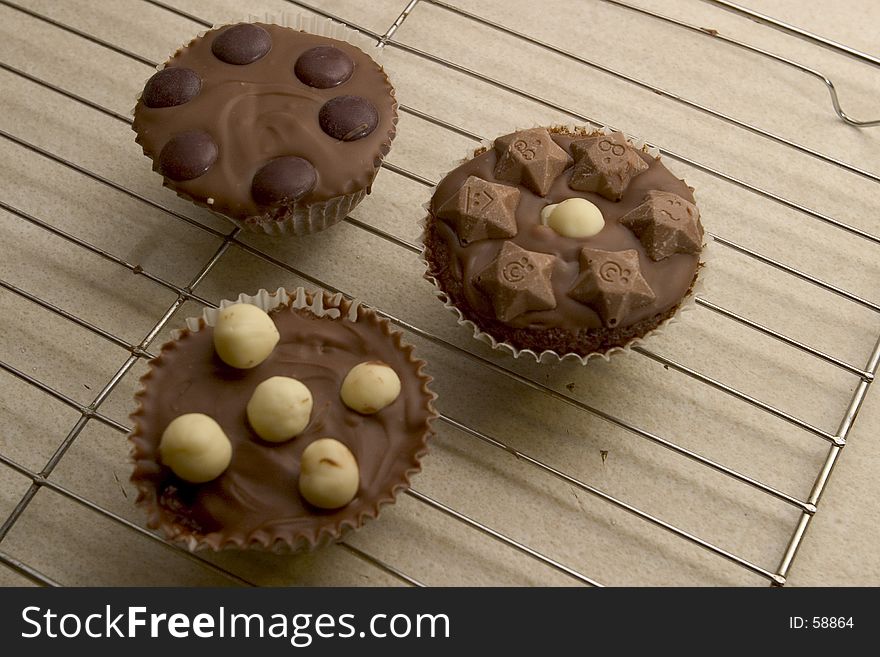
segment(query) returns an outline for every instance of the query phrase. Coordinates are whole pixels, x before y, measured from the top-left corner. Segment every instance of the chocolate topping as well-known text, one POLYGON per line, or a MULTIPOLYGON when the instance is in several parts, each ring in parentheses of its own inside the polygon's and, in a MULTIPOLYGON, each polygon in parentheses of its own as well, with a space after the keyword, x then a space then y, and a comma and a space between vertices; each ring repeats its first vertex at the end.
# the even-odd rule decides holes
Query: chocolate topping
POLYGON ((545 197, 554 181, 572 162, 570 155, 555 143, 546 129, 537 128, 509 134, 496 139, 494 143, 498 156, 498 160, 494 173, 496 179, 523 185, 535 193, 545 197))
POLYGON ((218 147, 210 135, 204 131, 196 130, 189 130, 177 134, 166 143, 159 156, 159 169, 164 176, 176 181, 185 181, 197 178, 205 174, 215 162, 218 156, 218 147))
POLYGON ((580 257, 582 275, 569 293, 571 297, 583 303, 589 304, 597 310, 608 327, 615 327, 634 309, 647 305, 656 299, 653 291, 640 273, 639 256, 635 250, 615 251, 606 251, 583 247, 580 257))
POLYGON ((238 65, 245 65, 253 63, 266 55, 272 49, 272 39, 268 32, 258 25, 245 23, 228 27, 215 37, 212 43, 212 52, 218 59, 229 64, 238 65))
POLYGON ((648 166, 635 149, 629 144, 620 132, 609 135, 602 134, 573 142, 571 148, 575 160, 575 164, 569 185, 575 190, 595 192, 610 200, 619 200, 625 192, 632 178, 646 170, 648 166))
POLYGON ((517 232, 515 213, 520 197, 520 191, 516 187, 488 182, 471 175, 459 190, 458 194, 449 198, 447 202, 438 208, 438 216, 450 222, 463 244, 483 239, 513 237, 517 232))
POLYGON ((295 201, 311 191, 317 180, 316 172, 311 163, 300 157, 291 156, 276 159, 268 163, 259 170, 254 177, 251 190, 254 199, 259 203, 265 205, 271 205, 295 201))
POLYGON ((146 84, 142 96, 144 104, 151 108, 163 108, 177 106, 188 102, 199 94, 201 87, 201 80, 195 72, 186 68, 166 68, 153 75, 146 84))
POLYGON ((319 122, 322 129, 327 135, 346 142, 358 140, 370 134, 378 126, 379 116, 377 109, 368 99, 358 96, 347 95, 335 97, 323 105, 319 113, 319 122))
MULTIPOLYGON (((631 178, 620 200, 614 202, 595 192, 573 190, 569 185, 572 166, 558 174, 544 196, 522 183, 516 186, 521 195, 515 211, 517 231, 515 236, 469 242, 461 240, 457 223, 441 216, 460 203, 462 188, 473 178, 498 185, 499 159, 510 151, 496 148, 483 151, 448 174, 436 188, 430 207, 431 218, 426 229, 426 254, 430 274, 462 313, 490 335, 520 348, 586 353, 619 345, 650 330, 673 313, 693 283, 699 264, 699 250, 688 253, 677 252, 656 262, 634 232, 622 224, 620 219, 641 205, 651 191, 668 192, 692 204, 693 192, 657 159, 643 151, 632 149, 632 154, 640 160, 643 172, 631 178), (542 280, 549 281, 554 303, 547 303, 542 310, 531 306, 520 313, 499 311, 496 291, 475 279, 479 275, 485 277, 508 243, 528 252, 553 258, 551 270, 542 280), (589 267, 582 270, 581 253, 584 248, 611 253, 633 251, 638 255, 635 280, 640 282, 627 292, 627 299, 613 299, 622 294, 604 283, 594 285, 607 300, 591 297, 584 279, 589 267), (542 222, 541 209, 574 197, 588 199, 600 209, 606 225, 592 237, 564 237, 542 222), (581 283, 580 294, 569 295, 581 283), (606 319, 616 319, 613 329, 606 319)), ((606 135, 555 131, 550 135, 555 146, 568 155, 576 143, 606 135)))
POLYGON ((496 317, 502 321, 507 321, 526 312, 553 309, 556 304, 551 278, 556 258, 546 254, 526 251, 512 242, 504 242, 495 259, 475 277, 474 284, 491 296, 496 317))
MULTIPOLYGON (((270 313, 282 338, 273 352, 262 364, 245 371, 226 366, 214 353, 211 328, 204 325, 198 332, 185 331, 179 339, 165 345, 142 382, 144 389, 139 395, 140 408, 133 416, 136 429, 131 438, 135 448, 135 471, 132 479, 151 508, 151 526, 160 526, 172 536, 186 526, 215 550, 227 544, 243 547, 253 542, 272 548, 277 540, 290 546, 301 536, 313 545, 328 534, 337 537, 344 526, 359 526, 366 517, 375 517, 380 504, 388 503, 418 469, 434 415, 421 361, 413 360, 411 347, 401 346, 400 336, 368 309, 358 309, 358 320, 319 318, 307 309, 293 310, 286 306, 270 313), (162 432, 172 419, 184 413, 205 413, 216 420, 234 445, 230 468, 213 481, 197 485, 183 482, 159 461, 158 447, 162 432), (298 484, 300 457, 305 447, 322 437, 332 437, 349 447, 359 466, 359 489, 353 500, 343 508, 327 511, 315 509, 300 496, 298 484), (314 401, 310 422, 302 433, 287 442, 269 443, 260 439, 247 422, 246 405, 257 385, 274 375, 297 378, 311 390, 314 401), (383 360, 399 375, 402 387, 399 397, 374 415, 363 415, 347 408, 340 398, 341 383, 353 365, 370 360, 383 360)), ((346 318, 351 304, 343 300, 339 307, 346 318)))
POLYGON ((220 151, 216 163, 206 174, 188 182, 165 182, 181 195, 215 211, 242 221, 275 221, 278 213, 255 200, 251 193, 251 183, 258 170, 275 158, 295 156, 308 160, 318 173, 315 186, 297 202, 305 206, 368 190, 395 133, 396 105, 392 88, 380 66, 358 48, 347 43, 270 24, 257 26, 271 37, 272 50, 250 65, 231 66, 216 58, 211 47, 233 28, 210 31, 180 50, 167 62, 167 68, 188 68, 203 80, 201 92, 189 102, 170 109, 157 109, 140 102, 136 108, 133 127, 146 155, 156 160, 160 151, 176 133, 199 128, 212 135, 220 151), (341 91, 367 99, 378 113, 378 123, 368 135, 356 141, 342 141, 329 136, 319 127, 318 113, 325 104, 341 91), (353 75, 338 89, 319 89, 303 83, 292 72, 300 56, 314 47, 331 45, 355 62, 353 75))
POLYGON ((693 203, 672 193, 656 191, 652 191, 647 194, 643 203, 622 218, 619 223, 630 228, 639 237, 649 256, 655 261, 664 259, 675 253, 693 254, 699 252, 702 246, 703 230, 699 220, 699 210, 693 203))
POLYGON ((352 75, 354 71, 354 63, 348 55, 339 49, 332 46, 317 46, 306 51, 297 59, 294 70, 298 79, 309 86, 322 89, 335 87, 347 81, 352 75))

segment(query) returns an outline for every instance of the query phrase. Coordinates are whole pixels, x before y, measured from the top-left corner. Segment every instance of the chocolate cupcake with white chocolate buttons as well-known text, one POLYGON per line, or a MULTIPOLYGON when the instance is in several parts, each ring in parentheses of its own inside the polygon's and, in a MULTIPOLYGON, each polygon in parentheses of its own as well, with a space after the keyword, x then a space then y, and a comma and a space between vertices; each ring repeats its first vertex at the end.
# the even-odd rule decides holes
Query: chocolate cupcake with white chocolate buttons
POLYGON ((207 208, 249 230, 284 236, 317 232, 343 219, 367 194, 396 133, 397 107, 393 88, 381 66, 352 43, 269 23, 239 23, 210 30, 176 52, 147 82, 135 108, 133 127, 144 153, 153 160, 153 168, 163 176, 164 184, 186 199, 207 208))
POLYGON ((132 480, 139 492, 138 503, 148 511, 148 525, 192 549, 256 548, 277 551, 300 551, 339 539, 343 533, 378 515, 381 506, 392 502, 420 469, 436 414, 428 377, 399 332, 366 307, 338 296, 301 290, 262 292, 207 311, 164 345, 141 381, 130 437, 134 461, 132 480))
POLYGON ((434 190, 423 235, 426 276, 437 288, 438 297, 481 339, 516 356, 527 354, 539 359, 575 358, 582 362, 624 349, 654 333, 689 304, 701 269, 704 232, 691 188, 666 168, 656 150, 629 140, 619 132, 566 128, 534 128, 500 136, 447 175, 434 190))

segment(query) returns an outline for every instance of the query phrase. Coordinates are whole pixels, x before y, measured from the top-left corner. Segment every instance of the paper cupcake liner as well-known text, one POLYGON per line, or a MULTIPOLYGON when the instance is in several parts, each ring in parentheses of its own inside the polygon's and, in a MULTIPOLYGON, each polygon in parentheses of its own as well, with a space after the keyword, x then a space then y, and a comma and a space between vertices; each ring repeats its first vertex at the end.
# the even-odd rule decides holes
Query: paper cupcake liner
MULTIPOLYGON (((209 210, 215 215, 249 232, 285 237, 301 236, 319 232, 343 220, 367 195, 372 182, 365 188, 326 200, 312 203, 295 202, 283 219, 267 219, 261 216, 253 216, 242 220, 212 210, 210 199, 207 203, 174 188, 165 181, 164 185, 189 202, 209 210)), ((211 28, 198 32, 196 36, 178 48, 175 53, 211 31, 224 26, 243 22, 273 24, 348 43, 360 49, 376 62, 391 87, 392 105, 392 125, 381 147, 376 162, 376 175, 395 138, 398 119, 398 107, 393 86, 388 78, 387 70, 381 63, 383 50, 375 47, 375 40, 345 25, 327 18, 293 12, 284 12, 280 14, 251 14, 241 20, 213 24, 211 28)), ((135 104, 130 113, 132 117, 143 92, 136 95, 135 104)), ((156 67, 156 71, 164 70, 166 61, 156 67)))
MULTIPOLYGON (((427 259, 426 246, 427 231, 432 218, 430 200, 422 205, 426 213, 421 223, 422 231, 419 242, 421 248, 419 257, 425 268, 423 277, 434 286, 434 294, 456 318, 457 324, 471 331, 475 339, 487 344, 493 349, 507 353, 515 358, 526 357, 543 364, 571 360, 584 365, 597 357, 607 361, 617 354, 630 352, 634 347, 639 346, 655 336, 662 334, 669 325, 679 322, 682 315, 696 308, 696 297, 704 289, 706 264, 711 258, 710 252, 712 240, 707 237, 701 251, 696 276, 689 290, 680 302, 674 313, 645 334, 634 338, 623 345, 612 347, 606 350, 591 352, 585 355, 571 352, 561 354, 553 350, 535 351, 531 349, 521 349, 507 342, 496 338, 465 317, 464 313, 454 304, 448 294, 441 289, 439 280, 431 274, 431 266, 427 259)), ((607 135, 619 132, 606 127, 594 127, 588 124, 583 126, 567 125, 539 126, 535 124, 532 128, 544 127, 569 133, 587 136, 598 132, 607 135)), ((633 147, 650 155, 656 159, 660 158, 660 150, 641 139, 622 133, 633 147)), ((480 146, 470 149, 467 155, 453 169, 494 147, 494 140, 481 140, 480 146)), ((430 190, 429 199, 433 198, 437 185, 430 190)))
POLYGON ((150 362, 151 368, 140 380, 136 395, 137 407, 130 417, 134 425, 127 437, 132 446, 133 472, 131 479, 138 490, 137 504, 148 512, 148 527, 160 530, 168 540, 182 545, 192 552, 200 550, 253 549, 282 553, 309 551, 339 540, 347 533, 361 527, 367 520, 377 518, 382 507, 394 503, 399 493, 409 488, 411 477, 421 471, 421 460, 428 451, 428 442, 434 433, 431 426, 438 415, 434 405, 437 395, 428 387, 433 379, 424 372, 425 362, 413 356, 413 347, 403 342, 403 333, 393 329, 391 324, 357 300, 345 298, 340 292, 332 295, 323 290, 310 292, 301 287, 291 291, 281 288, 273 292, 262 289, 253 295, 241 294, 234 300, 222 300, 217 308, 205 308, 201 316, 185 319, 186 328, 173 331, 171 340, 163 345, 157 357, 150 362), (283 307, 307 310, 319 317, 351 322, 366 321, 371 323, 393 342, 394 346, 406 355, 412 372, 421 382, 420 390, 424 396, 427 414, 425 434, 420 438, 413 454, 414 464, 403 473, 401 478, 354 516, 342 518, 321 528, 314 533, 276 533, 258 528, 246 536, 224 535, 221 531, 203 535, 195 533, 175 517, 173 512, 159 504, 156 488, 148 477, 158 466, 153 454, 145 454, 133 439, 141 435, 138 421, 145 411, 141 400, 146 394, 153 368, 162 360, 164 350, 189 332, 194 333, 215 325, 220 309, 236 303, 246 303, 255 305, 267 312, 283 307))
POLYGON ((237 226, 249 232, 288 237, 306 235, 319 232, 343 220, 367 196, 367 190, 363 189, 351 194, 335 197, 326 201, 307 204, 295 203, 290 213, 282 220, 266 220, 260 217, 251 217, 243 221, 217 212, 212 212, 217 216, 232 222, 237 226))

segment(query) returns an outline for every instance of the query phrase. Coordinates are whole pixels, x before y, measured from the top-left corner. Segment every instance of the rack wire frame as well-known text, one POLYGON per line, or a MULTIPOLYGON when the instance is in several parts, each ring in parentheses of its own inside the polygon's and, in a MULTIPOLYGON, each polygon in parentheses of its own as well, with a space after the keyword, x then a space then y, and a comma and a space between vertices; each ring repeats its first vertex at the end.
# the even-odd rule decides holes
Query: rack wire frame
MULTIPOLYGON (((771 586, 783 586, 822 496, 880 364, 880 335, 865 366, 854 365, 727 309, 701 296, 696 305, 844 370, 859 380, 835 432, 829 432, 707 375, 644 348, 635 349, 638 353, 829 442, 828 452, 808 496, 804 500, 777 489, 626 421, 513 371, 377 308, 378 313, 404 330, 552 398, 605 421, 792 506, 801 512, 776 569, 761 566, 611 495, 442 412, 439 420, 448 427, 499 449, 522 462, 766 579, 771 586)), ((148 347, 186 301, 213 306, 194 291, 232 246, 331 292, 345 292, 238 239, 239 228, 223 233, 2 129, 1 138, 223 240, 220 245, 185 287, 175 284, 1 200, 0 207, 13 216, 175 293, 176 299, 138 343, 132 343, 1 278, 0 287, 126 350, 130 354, 89 404, 83 404, 0 359, 0 369, 78 412, 79 416, 41 471, 35 472, 0 453, 0 464, 30 479, 30 487, 0 526, 0 563, 41 585, 58 586, 57 581, 4 551, 2 542, 40 489, 48 489, 229 579, 233 584, 254 585, 245 579, 176 545, 51 480, 50 475, 88 423, 94 420, 124 434, 130 429, 101 413, 100 406, 139 360, 153 357, 148 347)), ((395 48, 561 112, 577 120, 603 126, 602 122, 466 67, 394 40, 394 34, 420 4, 429 4, 640 87, 869 180, 880 183, 878 175, 809 148, 695 102, 439 0, 411 0, 384 33, 380 34, 299 0, 286 0, 289 4, 343 24, 374 39, 378 48, 395 48)), ((413 488, 406 492, 413 499, 584 584, 602 586, 600 582, 413 488)), ((662 153, 731 184, 878 245, 880 237, 676 153, 660 148, 662 153)), ((716 234, 709 235, 718 244, 852 302, 880 314, 879 304, 716 234)), ((0 0, 0 4, 151 67, 159 64, 114 44, 7 0, 0 0)), ((880 120, 857 121, 842 112, 832 80, 820 72, 737 40, 721 37, 727 43, 785 63, 822 80, 829 89, 834 110, 843 121, 858 126, 877 125, 880 120)), ((0 61, 1 69, 126 124, 131 118, 0 61)), ((417 578, 344 541, 339 546, 408 585, 423 586, 417 578)), ((401 104, 400 110, 476 142, 484 137, 420 110, 401 104)), ((420 251, 418 245, 349 216, 345 221, 414 254, 420 251)), ((704 29, 618 0, 601 0, 718 40, 704 29)), ((213 23, 158 0, 142 0, 206 28, 213 23)), ((749 16, 812 42, 818 37, 761 15, 749 16)), ((385 169, 430 188, 436 182, 386 162, 385 169)), ((823 47, 842 48, 848 56, 876 65, 870 56, 837 43, 818 43, 823 47)), ((732 12, 754 14, 740 6, 721 0, 706 0, 732 12)))

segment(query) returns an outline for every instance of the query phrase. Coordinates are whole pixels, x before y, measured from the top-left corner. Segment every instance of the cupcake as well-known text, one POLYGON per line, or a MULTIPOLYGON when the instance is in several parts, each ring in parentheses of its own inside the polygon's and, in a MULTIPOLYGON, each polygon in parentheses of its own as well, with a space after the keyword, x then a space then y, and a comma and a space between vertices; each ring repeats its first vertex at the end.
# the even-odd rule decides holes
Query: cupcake
POLYGON ((339 538, 345 530, 359 527, 395 498, 419 469, 436 415, 423 364, 387 322, 358 303, 324 293, 308 294, 301 288, 290 294, 284 291, 239 297, 238 303, 227 302, 194 320, 160 351, 141 381, 131 435, 134 464, 132 480, 139 492, 138 502, 148 511, 148 525, 190 549, 257 548, 280 551, 308 549, 339 538))
POLYGON ((208 208, 247 229, 272 234, 306 234, 319 231, 343 219, 366 196, 396 132, 397 106, 393 88, 381 66, 357 47, 344 41, 268 23, 241 23, 210 30, 176 52, 146 84, 134 110, 136 140, 169 187, 184 198, 208 208))
POLYGON ((630 346, 672 318, 690 298, 699 272, 704 233, 692 189, 667 169, 657 155, 644 146, 635 145, 618 132, 565 128, 534 128, 499 137, 447 175, 435 189, 429 205, 423 238, 427 277, 438 289, 438 295, 478 337, 518 355, 573 357, 582 361, 630 346))

